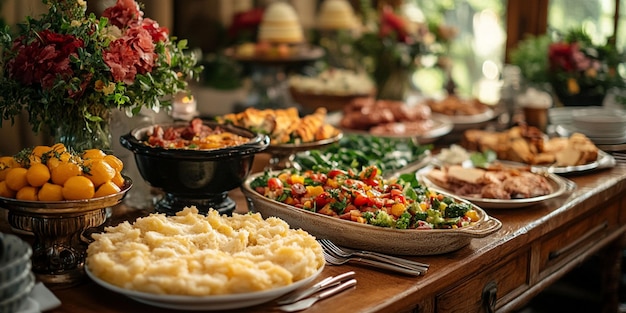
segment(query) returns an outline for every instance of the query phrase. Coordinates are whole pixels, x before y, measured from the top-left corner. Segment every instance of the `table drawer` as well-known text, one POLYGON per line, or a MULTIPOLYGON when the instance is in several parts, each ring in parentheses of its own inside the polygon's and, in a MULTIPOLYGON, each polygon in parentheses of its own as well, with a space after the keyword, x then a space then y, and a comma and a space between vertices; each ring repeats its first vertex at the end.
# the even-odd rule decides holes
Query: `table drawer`
POLYGON ((496 264, 493 267, 484 269, 481 274, 473 277, 469 277, 466 282, 453 288, 446 292, 441 294, 436 297, 436 312, 486 312, 486 306, 490 306, 497 309, 503 298, 505 302, 518 295, 528 287, 529 277, 529 261, 530 250, 524 250, 524 251, 505 260, 496 264))
POLYGON ((618 224, 620 201, 610 201, 605 205, 599 205, 595 211, 592 211, 582 218, 574 222, 565 225, 554 231, 543 239, 540 244, 539 263, 539 273, 540 278, 551 273, 550 269, 555 266, 560 267, 562 263, 577 255, 582 251, 588 250, 593 244, 609 234, 610 231, 615 229, 618 224))

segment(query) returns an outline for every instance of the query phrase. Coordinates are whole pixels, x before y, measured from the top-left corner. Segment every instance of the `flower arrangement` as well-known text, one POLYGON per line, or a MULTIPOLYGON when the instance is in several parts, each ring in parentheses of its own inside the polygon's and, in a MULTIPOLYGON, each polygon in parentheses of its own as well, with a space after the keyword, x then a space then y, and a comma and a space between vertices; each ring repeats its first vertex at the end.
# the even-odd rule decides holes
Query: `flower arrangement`
MULTIPOLYGON (((55 137, 62 136, 63 129, 75 136, 97 136, 100 128, 106 127, 111 109, 123 109, 132 114, 138 113, 143 107, 155 109, 171 107, 172 95, 187 90, 187 79, 196 79, 203 68, 197 65, 195 55, 185 54, 186 42, 169 36, 169 30, 146 16, 135 0, 118 0, 114 6, 107 8, 99 19, 93 13, 86 15, 87 2, 83 0, 42 0, 50 9, 37 19, 28 16, 13 34, 8 26, 0 33, 2 73, 0 80, 0 111, 3 120, 14 122, 14 117, 27 110, 33 131, 38 132, 45 126, 55 137)), ((104 136, 95 148, 109 148, 111 139, 104 136)), ((75 146, 77 138, 70 136, 64 139, 67 146, 75 146)))
POLYGON ((449 44, 456 35, 456 29, 433 20, 419 21, 411 20, 399 12, 402 8, 388 3, 373 9, 369 1, 361 1, 361 16, 363 16, 364 30, 353 44, 353 50, 357 53, 358 63, 363 65, 368 73, 372 76, 378 87, 378 98, 401 100, 405 97, 405 93, 409 86, 410 80, 408 76, 419 67, 440 67, 449 75, 451 63, 447 57, 449 44))
POLYGON ((364 18, 365 30, 355 41, 353 50, 359 54, 360 63, 364 66, 366 71, 371 74, 378 88, 378 98, 402 100, 404 90, 408 82, 407 74, 419 64, 418 57, 428 52, 428 36, 433 37, 426 25, 419 25, 410 22, 395 12, 391 6, 386 5, 378 10, 366 7, 362 8, 364 18))
POLYGON ((553 40, 546 35, 526 38, 511 54, 511 62, 521 68, 523 77, 530 83, 537 84, 549 84, 561 102, 565 105, 601 105, 603 99, 612 88, 622 88, 626 87, 624 79, 619 73, 617 69, 620 63, 624 62, 624 55, 616 49, 615 45, 609 43, 599 44, 594 44, 589 35, 579 29, 573 29, 553 40))

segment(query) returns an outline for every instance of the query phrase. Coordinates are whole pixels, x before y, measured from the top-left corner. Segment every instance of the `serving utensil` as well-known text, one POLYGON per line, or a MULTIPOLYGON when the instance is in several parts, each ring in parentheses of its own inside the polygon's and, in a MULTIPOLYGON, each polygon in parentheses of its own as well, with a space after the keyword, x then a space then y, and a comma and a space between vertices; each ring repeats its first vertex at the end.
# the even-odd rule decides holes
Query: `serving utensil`
POLYGON ((346 258, 333 255, 325 250, 323 250, 324 256, 327 263, 334 265, 341 265, 345 264, 349 262, 354 262, 369 265, 378 268, 412 276, 418 276, 423 275, 425 271, 398 266, 388 263, 375 260, 358 257, 350 257, 346 258))
POLYGON ((429 265, 427 264, 418 262, 385 254, 363 250, 356 250, 338 246, 328 239, 317 239, 324 249, 333 254, 343 258, 356 257, 366 258, 378 261, 389 263, 396 266, 405 267, 409 269, 415 269, 424 272, 428 271, 429 265))
POLYGON ((318 292, 338 285, 345 280, 354 276, 356 272, 351 271, 335 276, 330 276, 310 287, 301 291, 293 293, 286 297, 281 300, 277 301, 277 304, 282 305, 293 303, 300 300, 305 298, 313 294, 318 292))
POLYGON ((320 293, 312 297, 306 298, 293 303, 277 307, 281 310, 285 312, 294 312, 304 310, 309 308, 318 301, 331 296, 339 293, 356 285, 357 282, 356 279, 351 279, 329 290, 320 293))

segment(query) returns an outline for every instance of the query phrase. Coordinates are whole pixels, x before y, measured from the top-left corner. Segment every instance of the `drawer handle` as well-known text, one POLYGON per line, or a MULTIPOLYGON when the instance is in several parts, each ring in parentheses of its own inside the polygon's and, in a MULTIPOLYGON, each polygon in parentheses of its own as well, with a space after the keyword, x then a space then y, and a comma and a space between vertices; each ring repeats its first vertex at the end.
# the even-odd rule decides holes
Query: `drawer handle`
POLYGON ((495 311, 497 299, 497 283, 493 281, 484 286, 482 294, 483 312, 490 313, 494 313, 495 311))
POLYGON ((568 252, 578 246, 582 242, 599 232, 603 230, 608 227, 608 222, 606 221, 601 224, 595 227, 589 231, 584 235, 580 237, 575 241, 572 242, 566 246, 558 250, 550 252, 548 258, 550 261, 568 252))

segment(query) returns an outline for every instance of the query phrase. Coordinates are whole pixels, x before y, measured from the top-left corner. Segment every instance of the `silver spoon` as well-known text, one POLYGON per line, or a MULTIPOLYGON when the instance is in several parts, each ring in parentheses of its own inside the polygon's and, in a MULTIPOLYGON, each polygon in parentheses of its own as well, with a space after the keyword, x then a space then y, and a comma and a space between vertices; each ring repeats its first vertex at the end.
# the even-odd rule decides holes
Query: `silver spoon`
POLYGON ((351 287, 355 286, 357 282, 355 278, 345 282, 336 287, 326 291, 320 293, 312 297, 307 298, 303 299, 291 304, 280 306, 277 308, 285 312, 294 312, 304 310, 309 308, 315 303, 319 300, 326 298, 339 293, 351 287))

